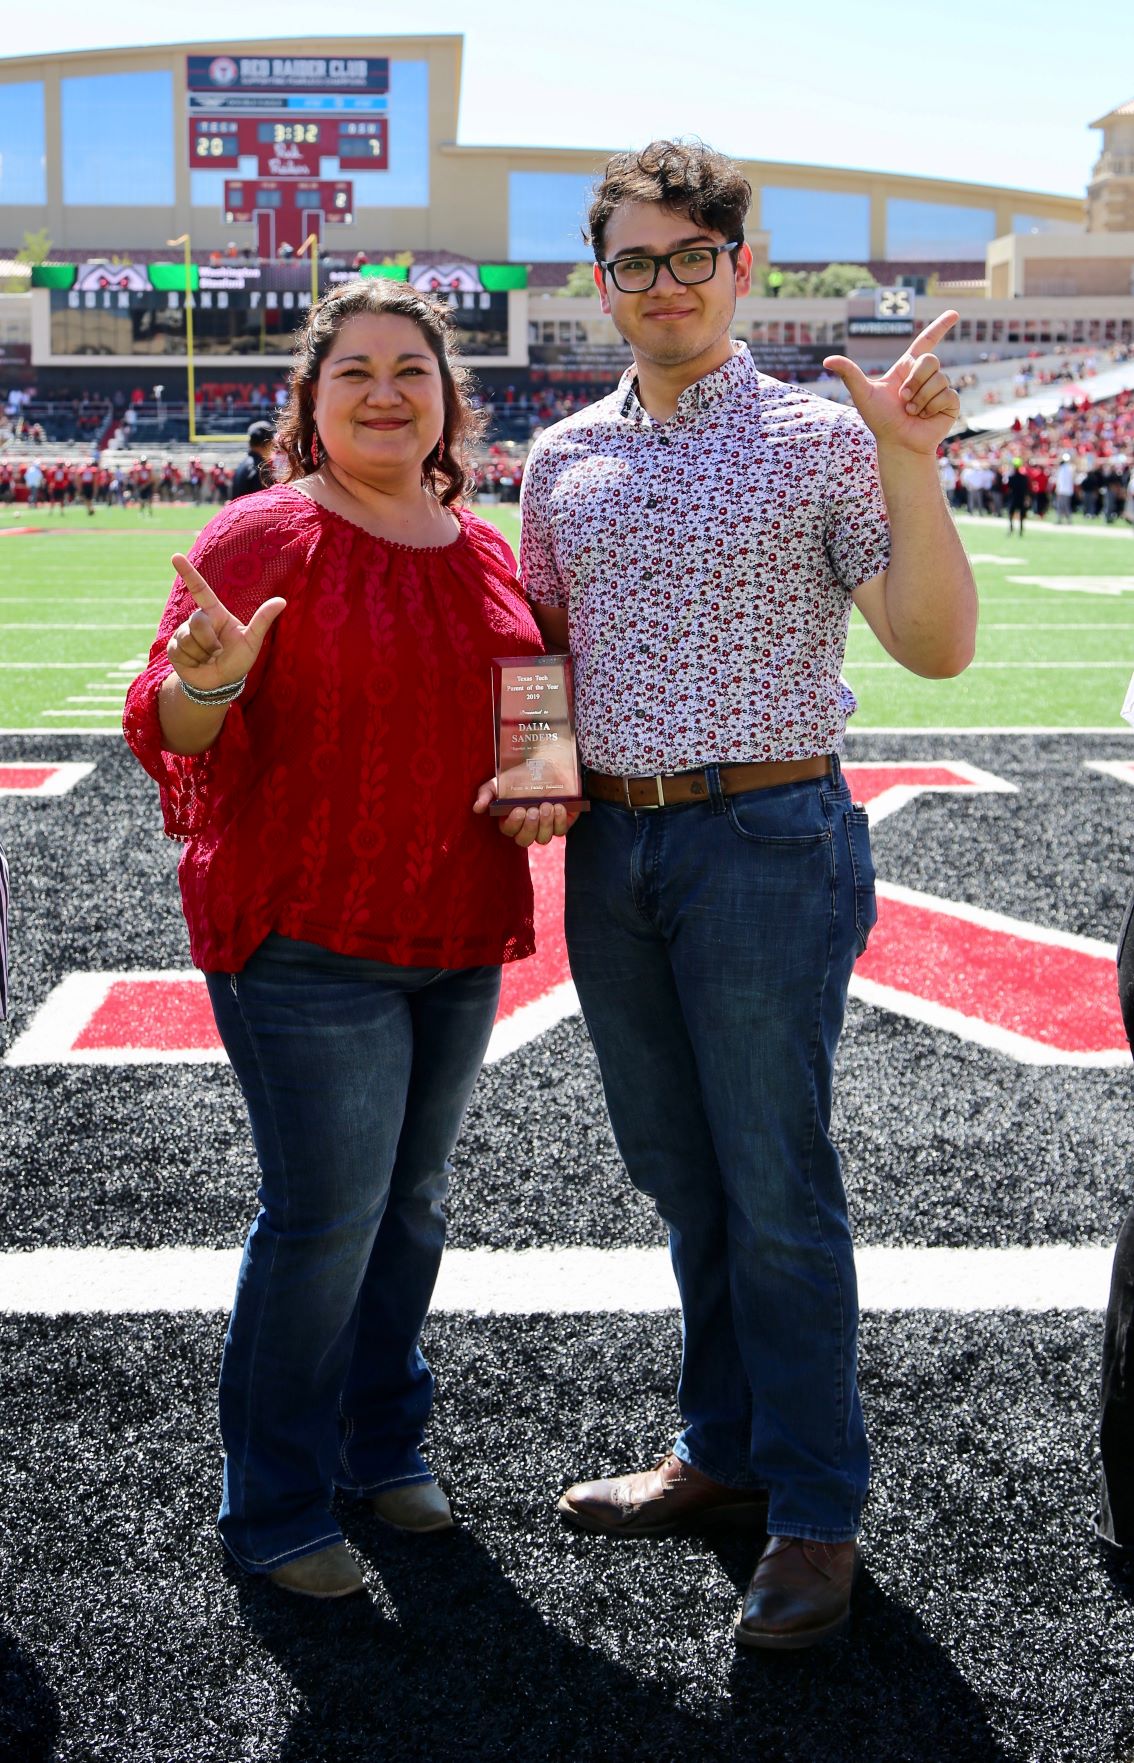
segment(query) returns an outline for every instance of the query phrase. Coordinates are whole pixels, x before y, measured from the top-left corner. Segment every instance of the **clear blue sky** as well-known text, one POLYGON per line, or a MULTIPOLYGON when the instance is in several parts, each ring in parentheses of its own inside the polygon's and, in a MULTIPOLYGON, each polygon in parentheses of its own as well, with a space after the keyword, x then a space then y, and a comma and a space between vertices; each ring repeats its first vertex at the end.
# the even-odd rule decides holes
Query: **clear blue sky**
POLYGON ((916 173, 1080 195, 1101 140, 1089 121, 1134 96, 1134 15, 1124 6, 1098 14, 1045 0, 1022 7, 971 0, 949 0, 933 13, 903 0, 778 0, 525 0, 470 7, 467 0, 415 0, 413 7, 339 0, 200 0, 162 8, 143 0, 56 0, 49 6, 5 7, 4 55, 166 42, 268 36, 320 38, 355 34, 464 33, 465 53, 459 138, 462 142, 617 148, 667 134, 694 134, 737 156, 916 173))

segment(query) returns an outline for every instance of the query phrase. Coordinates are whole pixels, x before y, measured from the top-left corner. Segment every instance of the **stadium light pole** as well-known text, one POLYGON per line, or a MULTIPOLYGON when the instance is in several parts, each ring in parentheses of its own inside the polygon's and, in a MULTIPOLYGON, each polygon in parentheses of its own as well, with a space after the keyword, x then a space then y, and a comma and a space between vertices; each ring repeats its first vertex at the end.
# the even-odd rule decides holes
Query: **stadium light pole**
POLYGON ((311 263, 311 283, 312 305, 318 301, 318 251, 319 241, 317 233, 311 232, 297 250, 297 255, 301 256, 309 252, 311 263))
POLYGON ((194 341, 193 322, 193 303, 191 285, 191 246, 190 235, 188 232, 175 239, 168 240, 166 244, 172 247, 184 245, 185 277, 185 299, 187 358, 187 375, 189 422, 189 438, 191 445, 197 442, 195 399, 194 341))

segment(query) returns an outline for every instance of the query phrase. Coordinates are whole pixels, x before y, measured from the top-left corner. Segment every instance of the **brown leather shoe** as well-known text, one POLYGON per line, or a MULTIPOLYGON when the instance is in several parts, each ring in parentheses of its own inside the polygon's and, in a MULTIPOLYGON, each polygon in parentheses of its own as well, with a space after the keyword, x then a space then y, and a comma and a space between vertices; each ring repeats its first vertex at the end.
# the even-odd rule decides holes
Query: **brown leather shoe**
POLYGON ((721 1485, 671 1453, 651 1470, 572 1485, 560 1498, 557 1510, 573 1525, 586 1531, 627 1536, 660 1535, 706 1520, 764 1519, 768 1495, 761 1491, 737 1489, 721 1485))
POLYGON ((812 1646, 838 1632, 848 1620, 851 1594, 859 1562, 857 1545, 853 1541, 831 1544, 774 1535, 769 1541, 750 1581, 734 1631, 737 1642, 744 1647, 771 1649, 800 1649, 812 1646))
POLYGON ((272 1583, 291 1593, 319 1599, 333 1599, 353 1595, 365 1589, 365 1584, 361 1571, 344 1543, 337 1543, 289 1562, 266 1575, 272 1583))

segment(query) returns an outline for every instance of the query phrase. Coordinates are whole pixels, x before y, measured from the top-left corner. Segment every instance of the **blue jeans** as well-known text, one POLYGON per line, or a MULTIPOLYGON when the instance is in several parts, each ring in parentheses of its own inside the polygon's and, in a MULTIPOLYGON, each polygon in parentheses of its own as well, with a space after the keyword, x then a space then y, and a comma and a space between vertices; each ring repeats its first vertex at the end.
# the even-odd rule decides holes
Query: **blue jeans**
POLYGON ((678 1455, 722 1484, 768 1488, 771 1532, 835 1543, 856 1535, 869 1476, 868 1452, 856 1381, 857 1289, 839 1157, 829 1135, 833 1065, 852 968, 875 919, 874 878, 865 813, 853 808, 836 759, 832 776, 725 798, 711 769, 712 799, 676 808, 634 811, 596 802, 567 839, 566 930, 572 971, 597 1055, 615 1136, 633 1184, 653 1199, 667 1227, 684 1318, 678 1455))
POLYGON ((234 1559, 250 1571, 264 1571, 342 1540, 330 1508, 335 1485, 357 1496, 430 1479, 420 1451, 434 1384, 418 1345, 443 1249, 449 1158, 489 1039, 500 990, 498 966, 456 971, 401 967, 349 957, 272 933, 238 974, 208 974, 207 981, 219 1032, 246 1098, 261 1173, 260 1210, 247 1239, 222 1361, 219 1421, 227 1458, 219 1530, 234 1559))

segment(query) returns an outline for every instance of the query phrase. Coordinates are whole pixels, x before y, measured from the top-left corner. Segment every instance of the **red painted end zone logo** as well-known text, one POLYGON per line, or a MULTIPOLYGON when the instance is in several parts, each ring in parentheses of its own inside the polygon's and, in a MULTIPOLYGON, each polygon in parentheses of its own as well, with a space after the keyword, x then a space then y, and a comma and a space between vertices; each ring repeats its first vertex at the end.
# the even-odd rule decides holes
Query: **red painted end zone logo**
POLYGON ((28 761, 30 762, 0 763, 0 796, 57 797, 68 793, 80 781, 94 770, 94 763, 28 761))
MULTIPOLYGON (((1027 1063, 1114 1066, 1130 1060, 1118 1008, 1111 946, 879 881, 879 921, 852 980, 851 995, 869 1005, 911 1018, 1027 1063)), ((197 1062, 223 1059, 202 978, 192 972, 72 973, 57 986, 7 1055, 7 1064, 197 1062)), ((487 1058, 497 1060, 578 1009, 564 944, 562 843, 531 850, 539 952, 532 959, 505 967, 501 1007, 487 1058)), ((847 765, 846 774, 856 798, 868 802, 873 819, 883 818, 925 792, 975 793, 1011 791, 1014 786, 970 766, 951 764, 847 765)))
MULTIPOLYGON (((55 987, 24 1034, 13 1043, 4 1062, 10 1065, 53 1063, 112 1064, 209 1062, 224 1058, 203 977, 192 970, 72 973, 55 987)), ((578 1010, 577 998, 569 973, 563 929, 563 851, 560 843, 532 849, 531 859, 536 898, 537 953, 530 959, 505 966, 499 1014, 487 1057, 492 1063, 578 1010)))
POLYGON ((850 762, 842 768, 855 800, 869 808, 871 824, 875 824, 906 806, 922 794, 1016 793, 1016 786, 982 769, 963 762, 909 762, 898 764, 887 762, 850 762))

